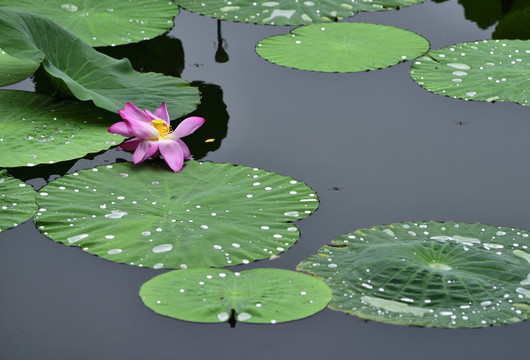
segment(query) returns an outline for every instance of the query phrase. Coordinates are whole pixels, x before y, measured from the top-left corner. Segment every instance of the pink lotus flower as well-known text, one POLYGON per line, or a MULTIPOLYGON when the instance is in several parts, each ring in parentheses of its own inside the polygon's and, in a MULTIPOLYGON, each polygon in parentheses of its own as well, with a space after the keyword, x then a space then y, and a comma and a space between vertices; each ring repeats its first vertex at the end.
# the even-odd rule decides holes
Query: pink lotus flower
POLYGON ((125 105, 124 110, 117 110, 124 121, 113 124, 108 130, 111 133, 134 138, 121 144, 120 147, 125 150, 134 151, 133 160, 135 164, 142 162, 151 157, 156 157, 160 153, 165 161, 174 172, 180 171, 183 166, 184 159, 190 159, 190 150, 180 138, 188 135, 192 133, 204 123, 205 119, 198 117, 190 117, 183 120, 173 132, 171 128, 169 116, 167 110, 166 104, 163 102, 153 115, 149 110, 142 111, 130 102, 125 105))

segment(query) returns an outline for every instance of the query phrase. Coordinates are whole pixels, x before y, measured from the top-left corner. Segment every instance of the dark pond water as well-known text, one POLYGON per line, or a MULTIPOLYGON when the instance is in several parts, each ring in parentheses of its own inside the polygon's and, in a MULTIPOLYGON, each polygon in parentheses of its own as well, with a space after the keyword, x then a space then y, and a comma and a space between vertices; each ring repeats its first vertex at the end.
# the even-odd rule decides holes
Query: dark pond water
MULTIPOLYGON (((168 35, 181 41, 184 55, 168 51, 167 72, 180 73, 187 81, 202 81, 207 95, 201 111, 210 123, 217 125, 222 146, 203 149, 204 160, 249 165, 291 176, 305 182, 319 193, 321 203, 318 212, 297 224, 302 233, 298 244, 274 261, 261 261, 232 269, 271 267, 293 269, 299 262, 338 235, 364 227, 410 220, 465 221, 530 229, 530 174, 529 109, 515 104, 467 102, 431 94, 414 83, 408 75, 410 61, 384 70, 351 74, 326 74, 294 70, 268 63, 253 52, 256 42, 270 35, 287 33, 291 28, 222 22, 222 32, 229 61, 216 63, 217 21, 183 11, 175 20, 175 27, 168 35)), ((526 358, 530 322, 475 330, 453 330, 406 327, 369 322, 327 309, 307 319, 278 325, 217 324, 205 325, 179 321, 157 315, 143 305, 136 293, 144 282, 161 272, 112 263, 46 239, 30 222, 0 234, 0 360, 125 359, 379 359, 511 359, 526 358)), ((430 2, 393 12, 359 14, 348 21, 394 25, 417 32, 428 39, 434 49, 458 42, 491 38, 495 25, 485 30, 465 18, 462 6, 455 0, 437 3, 430 2)), ((131 159, 128 153, 112 151, 66 165, 72 171, 112 162, 117 158, 131 159)), ((28 180, 38 188, 65 170, 55 167, 35 175, 14 169, 11 174, 37 178, 28 180)), ((28 80, 14 88, 25 89, 32 86, 28 80)), ((483 13, 486 25, 496 22, 483 13)))

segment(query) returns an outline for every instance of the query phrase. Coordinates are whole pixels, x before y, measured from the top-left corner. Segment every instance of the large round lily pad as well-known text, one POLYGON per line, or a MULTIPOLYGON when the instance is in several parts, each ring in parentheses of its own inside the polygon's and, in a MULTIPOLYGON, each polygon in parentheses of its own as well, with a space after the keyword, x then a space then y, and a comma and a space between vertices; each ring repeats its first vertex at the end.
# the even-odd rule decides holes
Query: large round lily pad
POLYGON ((374 320, 389 323, 435 327, 481 327, 506 324, 522 321, 530 317, 530 232, 511 228, 451 222, 441 223, 431 222, 410 222, 379 226, 369 229, 362 229, 340 236, 333 241, 336 246, 326 246, 299 264, 297 269, 314 274, 325 280, 334 293, 330 308, 374 320))
POLYGON ((0 167, 32 166, 44 163, 51 163, 83 157, 87 154, 105 150, 125 140, 123 137, 108 133, 108 127, 121 119, 117 115, 100 109, 89 103, 67 100, 59 102, 47 96, 35 93, 11 90, 0 90, 0 149, 0 153, 10 155, 2 156, 0 160, 0 167))
POLYGON ((385 68, 406 60, 413 59, 429 50, 429 44, 426 39, 410 31, 390 26, 361 23, 331 23, 310 25, 294 29, 291 33, 267 38, 258 43, 256 49, 258 54, 269 61, 281 65, 298 69, 328 72, 355 72, 385 68))
POLYGON ((155 73, 139 73, 134 71, 127 59, 117 60, 96 51, 91 46, 45 17, 15 8, 1 7, 0 12, 0 47, 10 55, 24 60, 41 63, 44 70, 54 79, 60 88, 65 87, 65 92, 70 93, 81 100, 91 100, 99 107, 114 112, 123 108, 128 101, 143 109, 157 109, 162 102, 166 102, 170 116, 173 119, 193 111, 199 101, 198 90, 182 79, 155 73))
POLYGON ((69 245, 79 246, 86 251, 112 261, 154 268, 175 268, 223 266, 247 263, 283 252, 294 244, 299 236, 298 230, 291 222, 308 216, 318 207, 318 201, 314 192, 304 184, 289 177, 245 166, 189 161, 178 175, 154 164, 134 165, 130 163, 121 163, 80 171, 51 182, 40 191, 37 200, 39 207, 47 209, 36 217, 36 223, 44 234, 56 241, 69 245))
POLYGON ((17 179, 7 175, 7 170, 0 170, 0 232, 16 226, 32 217, 37 208, 35 202, 36 193, 31 186, 17 179))
POLYGON ((178 7, 174 2, 167 0, 137 0, 133 1, 95 0, 86 1, 80 0, 0 0, 0 6, 5 6, 21 8, 44 16, 73 33, 92 46, 100 46, 124 44, 149 39, 159 35, 173 28, 173 19, 179 12, 178 7))
POLYGON ((530 63, 530 45, 529 41, 511 40, 485 40, 472 42, 456 44, 446 48, 430 51, 423 57, 416 60, 411 69, 410 74, 417 83, 426 89, 438 94, 468 100, 475 100, 492 102, 499 101, 511 101, 527 106, 530 98, 530 74, 528 70, 530 63))
POLYGON ((273 324, 305 318, 323 309, 331 299, 331 291, 325 283, 313 277, 293 271, 269 268, 265 269, 253 269, 235 273, 227 270, 198 268, 168 272, 147 281, 141 288, 140 295, 144 304, 157 313, 167 316, 187 321, 213 323, 217 322, 236 321, 252 323, 269 323, 273 324))
POLYGON ((38 63, 31 61, 22 60, 11 56, 1 49, 0 50, 0 86, 3 86, 15 83, 21 81, 25 79, 31 75, 37 70, 41 63, 38 63))
POLYGON ((423 0, 337 0, 318 1, 286 0, 256 2, 251 0, 216 0, 208 1, 186 0, 176 0, 178 4, 188 10, 200 14, 224 20, 261 24, 280 25, 300 25, 333 21, 349 17, 361 11, 376 11, 397 9, 423 2, 423 0))

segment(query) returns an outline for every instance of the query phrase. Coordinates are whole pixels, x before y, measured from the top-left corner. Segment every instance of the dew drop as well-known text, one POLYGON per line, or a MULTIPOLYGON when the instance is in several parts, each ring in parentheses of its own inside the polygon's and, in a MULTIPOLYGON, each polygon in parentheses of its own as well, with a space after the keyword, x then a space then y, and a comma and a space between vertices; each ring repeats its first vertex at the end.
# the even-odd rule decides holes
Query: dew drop
POLYGON ((448 63, 447 66, 457 69, 462 70, 469 70, 472 68, 469 65, 461 63, 448 63))
POLYGON ((250 314, 243 312, 241 313, 237 316, 238 321, 245 321, 251 318, 252 316, 250 314))
POLYGON ((129 214, 125 211, 117 210, 113 210, 112 209, 111 214, 107 214, 106 213, 105 218, 116 219, 120 219, 129 214))
POLYGON ((78 9, 78 7, 72 4, 63 4, 62 6, 61 4, 61 9, 67 12, 76 12, 78 9))
POLYGON ((161 244, 163 245, 159 245, 153 248, 152 251, 154 253, 160 253, 167 252, 173 249, 173 245, 169 244, 161 244))
POLYGON ((286 216, 297 217, 299 216, 299 212, 295 211, 291 211, 289 212, 285 212, 284 215, 286 216))
POLYGON ((80 235, 79 235, 67 238, 68 243, 72 244, 89 236, 89 234, 82 234, 80 235))
POLYGON ((223 322, 228 320, 229 318, 229 314, 225 312, 224 312, 217 314, 218 319, 223 322))

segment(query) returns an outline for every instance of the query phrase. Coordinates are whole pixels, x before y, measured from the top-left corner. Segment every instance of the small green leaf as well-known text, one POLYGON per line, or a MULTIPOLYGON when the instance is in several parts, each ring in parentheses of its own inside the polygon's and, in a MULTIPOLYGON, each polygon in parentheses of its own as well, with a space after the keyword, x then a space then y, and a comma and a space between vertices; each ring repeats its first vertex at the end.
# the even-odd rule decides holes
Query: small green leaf
POLYGON ((410 71, 412 78, 420 85, 426 89, 438 94, 468 100, 474 100, 491 102, 511 101, 527 106, 530 98, 530 79, 528 69, 530 65, 530 45, 529 41, 511 40, 484 40, 472 42, 456 44, 442 49, 429 51, 425 56, 415 61, 410 71))
POLYGON ((37 208, 35 201, 36 193, 31 186, 17 179, 7 175, 7 170, 0 170, 0 232, 16 226, 32 217, 37 208))
POLYGON ((331 299, 331 291, 325 283, 313 277, 293 271, 269 268, 248 270, 235 273, 227 270, 195 268, 164 273, 146 282, 140 290, 140 296, 145 305, 157 313, 182 320, 207 323, 226 322, 233 316, 235 320, 240 322, 272 324, 305 318, 322 310, 331 299))
POLYGON ((0 153, 10 155, 0 157, 0 167, 34 166, 43 163, 48 164, 82 157, 87 154, 105 150, 125 140, 122 136, 108 133, 108 127, 114 123, 120 121, 120 117, 96 107, 89 103, 83 103, 67 100, 59 102, 47 96, 35 93, 12 90, 0 90, 0 140, 0 153))
POLYGON ((410 222, 379 226, 369 229, 362 229, 337 237, 333 242, 337 247, 326 246, 299 264, 296 269, 321 277, 332 288, 333 297, 329 308, 377 321, 396 324, 435 327, 481 327, 506 324, 522 321, 530 318, 530 243, 529 232, 511 228, 451 222, 440 223, 431 222, 410 222))
POLYGON ((426 39, 412 32, 395 27, 362 23, 329 23, 331 24, 310 25, 294 29, 290 34, 270 37, 258 42, 256 49, 257 53, 264 58, 276 64, 298 69, 328 72, 355 72, 385 68, 406 60, 412 59, 422 54, 429 49, 429 44, 426 39))
POLYGON ((182 79, 155 73, 139 73, 133 70, 128 60, 124 59, 120 61, 99 53, 76 36, 44 17, 15 8, 0 8, 0 45, 9 55, 29 61, 42 63, 44 70, 60 84, 64 84, 71 93, 80 100, 91 100, 99 107, 114 112, 123 108, 127 102, 132 102, 141 109, 155 110, 162 102, 166 102, 171 119, 176 118, 194 110, 199 101, 198 90, 182 79))
POLYGON ((36 217, 36 223, 44 234, 56 241, 69 245, 80 246, 83 250, 109 260, 143 267, 164 268, 210 267, 245 264, 280 253, 293 246, 299 236, 298 229, 290 222, 309 216, 319 206, 316 194, 306 185, 291 178, 255 168, 205 162, 188 161, 181 172, 173 173, 164 166, 159 168, 152 164, 121 163, 80 171, 51 182, 39 192, 38 206, 48 210, 36 217))
POLYGON ((182 7, 190 11, 200 14, 224 20, 261 24, 280 25, 301 25, 334 21, 349 17, 361 11, 376 11, 397 9, 423 2, 423 0, 382 0, 344 1, 340 0, 312 1, 284 0, 257 2, 250 0, 216 0, 206 1, 184 0, 175 1, 182 7))
POLYGON ((133 1, 95 0, 86 1, 82 0, 0 0, 0 6, 16 7, 39 14, 48 18, 60 26, 80 37, 83 41, 95 47, 100 46, 125 44, 149 39, 159 35, 173 28, 173 19, 179 12, 178 6, 174 2, 167 0, 137 0, 133 1))

